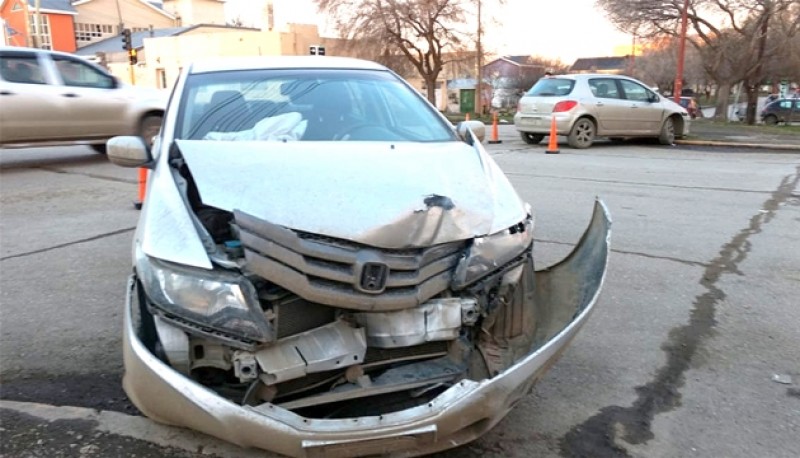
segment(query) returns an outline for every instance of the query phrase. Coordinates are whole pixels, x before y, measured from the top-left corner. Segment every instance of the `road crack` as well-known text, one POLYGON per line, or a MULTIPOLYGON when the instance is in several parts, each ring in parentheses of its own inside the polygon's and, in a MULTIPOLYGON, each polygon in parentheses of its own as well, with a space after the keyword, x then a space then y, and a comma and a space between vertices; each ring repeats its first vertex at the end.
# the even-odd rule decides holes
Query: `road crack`
POLYGON ((29 256, 46 252, 79 244, 94 241, 113 236, 133 231, 136 227, 129 227, 90 237, 60 244, 49 247, 11 255, 5 256, 0 258, 1 261, 29 256))
MULTIPOLYGON (((669 256, 661 256, 640 252, 616 249, 612 249, 611 252, 621 254, 648 258, 650 259, 663 260, 682 264, 694 267, 699 267, 706 268, 709 264, 697 261, 693 261, 669 256)), ((563 242, 550 240, 535 239, 536 243, 540 243, 560 245, 571 246, 575 246, 574 243, 563 242)))
POLYGON ((673 410, 681 405, 681 389, 685 383, 684 373, 690 368, 692 360, 705 341, 713 335, 713 329, 716 324, 715 315, 717 304, 725 298, 725 292, 716 285, 723 274, 740 274, 739 266, 746 258, 751 248, 750 237, 761 232, 763 226, 771 221, 779 208, 789 200, 800 182, 800 165, 793 175, 785 176, 780 185, 762 205, 761 209, 751 217, 748 225, 741 230, 727 243, 722 246, 717 257, 707 265, 699 282, 705 288, 705 292, 695 297, 688 324, 672 328, 662 347, 667 356, 665 364, 657 370, 652 381, 636 388, 637 398, 630 407, 610 406, 601 409, 598 414, 575 426, 560 439, 560 452, 563 457, 625 457, 630 456, 620 443, 643 444, 655 437, 650 427, 656 415, 673 410))

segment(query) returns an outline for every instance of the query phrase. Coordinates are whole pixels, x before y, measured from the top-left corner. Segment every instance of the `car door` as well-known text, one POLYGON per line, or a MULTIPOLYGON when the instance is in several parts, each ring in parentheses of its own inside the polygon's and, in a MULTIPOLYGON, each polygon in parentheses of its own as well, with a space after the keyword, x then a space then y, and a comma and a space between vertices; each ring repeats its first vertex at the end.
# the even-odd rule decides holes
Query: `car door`
POLYGON ((657 134, 660 132, 663 113, 664 111, 661 103, 652 91, 642 85, 630 80, 620 79, 620 83, 628 109, 626 113, 625 120, 626 125, 630 127, 631 131, 638 134, 657 134))
POLYGON ((791 120, 789 122, 796 123, 800 122, 800 99, 793 99, 794 103, 794 107, 786 117, 786 118, 791 120))
POLYGON ((593 101, 589 107, 598 121, 598 135, 613 135, 624 133, 625 129, 625 121, 628 111, 627 102, 623 98, 617 85, 616 80, 612 78, 599 77, 589 79, 588 84, 593 96, 593 101))
POLYGON ((65 106, 59 95, 59 88, 52 84, 53 79, 39 52, 22 50, 1 50, 0 55, 0 144, 21 143, 31 143, 57 139, 62 135, 61 128, 66 118, 65 106))
POLYGON ((68 99, 69 121, 79 137, 83 139, 103 138, 132 132, 134 128, 129 125, 131 121, 127 120, 127 108, 131 102, 129 94, 125 91, 119 90, 117 81, 110 75, 80 59, 63 55, 53 55, 53 61, 56 72, 61 81, 62 87, 62 96, 68 99))

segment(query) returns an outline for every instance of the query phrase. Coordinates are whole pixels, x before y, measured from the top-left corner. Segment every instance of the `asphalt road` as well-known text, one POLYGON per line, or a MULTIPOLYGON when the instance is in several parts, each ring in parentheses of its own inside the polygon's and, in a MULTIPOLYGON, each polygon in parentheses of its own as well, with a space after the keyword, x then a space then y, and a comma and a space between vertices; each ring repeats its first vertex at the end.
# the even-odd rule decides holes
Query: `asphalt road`
MULTIPOLYGON (((490 433, 469 445, 437 456, 447 457, 796 457, 800 444, 800 153, 668 147, 647 143, 600 144, 580 152, 561 144, 561 155, 544 155, 544 146, 523 145, 510 126, 501 126, 501 144, 486 146, 536 213, 536 258, 540 267, 557 261, 569 251, 588 222, 596 195, 608 204, 614 221, 609 275, 597 311, 566 353, 522 403, 490 433)), ((157 425, 139 416, 121 391, 121 315, 126 277, 130 269, 130 243, 138 214, 131 204, 136 196, 136 171, 115 167, 86 147, 0 151, 0 396, 0 456, 262 456, 189 431, 157 425)))

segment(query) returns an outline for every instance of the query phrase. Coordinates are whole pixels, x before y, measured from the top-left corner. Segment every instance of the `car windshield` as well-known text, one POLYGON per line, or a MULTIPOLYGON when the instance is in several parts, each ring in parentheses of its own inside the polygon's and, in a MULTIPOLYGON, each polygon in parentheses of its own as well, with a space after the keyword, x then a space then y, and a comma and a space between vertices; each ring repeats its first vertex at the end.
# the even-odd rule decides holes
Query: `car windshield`
POLYGON ((339 140, 436 142, 457 140, 453 130, 420 95, 391 73, 384 71, 309 69, 259 69, 195 74, 188 76, 179 112, 175 138, 181 139, 230 141, 235 140, 322 141, 339 140))
POLYGON ((563 78, 542 78, 527 92, 526 96, 564 96, 570 94, 575 84, 575 80, 563 78))

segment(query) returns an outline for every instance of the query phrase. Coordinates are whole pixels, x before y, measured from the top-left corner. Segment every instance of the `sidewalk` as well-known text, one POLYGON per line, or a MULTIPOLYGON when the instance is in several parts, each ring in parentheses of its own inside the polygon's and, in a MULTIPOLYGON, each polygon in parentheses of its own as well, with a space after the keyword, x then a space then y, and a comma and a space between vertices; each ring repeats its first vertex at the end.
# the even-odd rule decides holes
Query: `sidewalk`
POLYGON ((690 134, 687 138, 676 140, 675 144, 703 146, 722 146, 756 148, 774 149, 800 152, 800 126, 772 126, 756 125, 752 126, 736 122, 727 123, 701 119, 692 120, 690 134))

